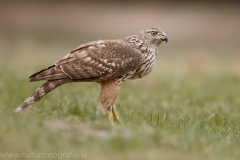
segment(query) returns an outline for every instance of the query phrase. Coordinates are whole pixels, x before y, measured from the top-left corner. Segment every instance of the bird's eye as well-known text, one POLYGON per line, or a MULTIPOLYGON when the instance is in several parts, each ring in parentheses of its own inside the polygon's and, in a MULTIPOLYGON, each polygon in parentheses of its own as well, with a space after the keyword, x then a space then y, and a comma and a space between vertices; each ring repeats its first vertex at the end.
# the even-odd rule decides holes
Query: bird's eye
POLYGON ((152 36, 156 36, 157 34, 157 32, 153 31, 151 33, 152 36))

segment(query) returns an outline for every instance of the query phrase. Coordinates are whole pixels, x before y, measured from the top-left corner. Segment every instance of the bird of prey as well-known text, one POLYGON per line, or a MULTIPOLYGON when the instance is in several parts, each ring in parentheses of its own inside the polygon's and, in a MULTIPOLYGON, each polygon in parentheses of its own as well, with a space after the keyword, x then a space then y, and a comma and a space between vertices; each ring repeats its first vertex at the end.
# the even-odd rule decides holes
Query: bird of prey
POLYGON ((144 77, 152 71, 158 51, 158 47, 163 41, 167 42, 168 38, 164 31, 161 29, 155 27, 144 30, 135 35, 129 36, 125 38, 114 40, 102 40, 94 41, 80 45, 58 61, 53 65, 34 74, 29 77, 29 82, 45 80, 46 82, 40 87, 18 107, 14 111, 15 113, 19 112, 33 103, 39 100, 48 93, 58 87, 66 83, 75 82, 96 82, 101 85, 101 89, 97 104, 97 108, 108 113, 108 120, 113 123, 113 115, 117 121, 121 121, 116 111, 115 102, 122 83, 126 80, 131 79, 135 79, 144 77))

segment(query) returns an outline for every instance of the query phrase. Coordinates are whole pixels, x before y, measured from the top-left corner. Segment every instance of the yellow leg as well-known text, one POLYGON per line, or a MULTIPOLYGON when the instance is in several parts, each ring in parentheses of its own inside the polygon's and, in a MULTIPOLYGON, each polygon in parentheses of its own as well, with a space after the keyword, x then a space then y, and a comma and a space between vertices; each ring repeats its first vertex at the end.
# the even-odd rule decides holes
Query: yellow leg
POLYGON ((113 123, 113 115, 112 111, 108 111, 108 118, 109 122, 113 123))
POLYGON ((112 112, 114 116, 118 122, 122 122, 121 121, 116 111, 117 110, 113 110, 112 112))

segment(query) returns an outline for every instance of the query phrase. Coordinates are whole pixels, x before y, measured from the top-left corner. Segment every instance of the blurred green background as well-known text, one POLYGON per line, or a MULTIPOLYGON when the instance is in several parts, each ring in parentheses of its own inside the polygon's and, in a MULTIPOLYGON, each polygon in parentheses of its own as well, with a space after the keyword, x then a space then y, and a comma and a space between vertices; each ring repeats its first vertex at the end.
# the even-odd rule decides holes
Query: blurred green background
POLYGON ((235 1, 79 1, 0 1, 0 144, 0 153, 27 153, 32 152, 39 153, 43 151, 56 153, 73 151, 76 153, 85 152, 88 159, 200 159, 238 159, 240 155, 240 128, 239 124, 240 114, 240 51, 240 3, 235 1), (99 85, 87 83, 68 84, 61 87, 48 95, 40 102, 34 104, 20 115, 12 114, 13 110, 40 86, 43 82, 28 83, 28 77, 43 68, 50 66, 80 44, 99 39, 116 39, 135 34, 142 30, 151 27, 158 27, 164 29, 170 42, 161 44, 155 67, 152 73, 143 79, 125 82, 122 87, 116 104, 123 121, 121 124, 112 125, 107 122, 107 117, 95 114, 96 103, 99 92, 99 85))

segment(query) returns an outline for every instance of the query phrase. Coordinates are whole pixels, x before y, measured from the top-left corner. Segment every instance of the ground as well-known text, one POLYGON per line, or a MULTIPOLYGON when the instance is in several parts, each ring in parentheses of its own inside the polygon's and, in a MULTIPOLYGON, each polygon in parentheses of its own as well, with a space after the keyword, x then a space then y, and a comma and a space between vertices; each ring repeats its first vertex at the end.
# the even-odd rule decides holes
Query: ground
POLYGON ((18 115, 12 113, 15 108, 41 84, 40 82, 30 84, 26 82, 26 78, 29 72, 23 67, 1 70, 1 99, 0 122, 1 136, 0 140, 2 153, 9 152, 23 153, 28 152, 40 153, 44 151, 56 153, 69 153, 72 151, 75 153, 86 153, 88 159, 111 159, 112 156, 116 159, 130 158, 139 159, 177 159, 236 159, 239 157, 240 139, 239 118, 240 114, 240 84, 239 86, 240 76, 233 73, 212 72, 208 73, 173 73, 175 72, 165 73, 163 70, 156 68, 153 73, 144 79, 126 82, 122 87, 117 103, 117 108, 122 118, 122 123, 109 124, 106 116, 95 114, 96 110, 96 102, 100 87, 97 84, 85 83, 66 84, 48 95, 38 103, 36 103, 22 113, 18 115), (21 69, 21 73, 17 70, 21 69))
MULTIPOLYGON (((127 33, 103 32, 89 36, 81 32, 69 31, 73 24, 67 29, 53 27, 49 29, 45 28, 51 21, 43 23, 43 19, 38 19, 45 27, 29 28, 25 28, 32 19, 24 19, 24 26, 18 30, 16 26, 9 28, 7 22, 1 25, 0 40, 0 127, 0 159, 32 159, 36 157, 54 159, 116 159, 137 159, 200 160, 204 159, 215 160, 234 160, 240 158, 240 128, 239 124, 240 112, 240 75, 239 38, 233 28, 228 30, 223 40, 217 33, 225 34, 220 26, 212 28, 214 36, 207 30, 208 37, 205 42, 204 32, 199 28, 192 28, 191 34, 183 29, 181 33, 177 33, 176 25, 168 23, 180 23, 169 13, 175 13, 174 10, 164 11, 169 17, 164 20, 164 24, 170 24, 164 28, 169 38, 169 42, 160 46, 155 68, 151 74, 139 80, 128 81, 123 84, 116 103, 117 109, 122 119, 122 123, 109 124, 106 115, 96 114, 96 103, 100 88, 96 83, 79 83, 67 84, 58 88, 20 114, 13 114, 14 109, 38 88, 43 82, 28 83, 28 78, 31 74, 51 65, 58 59, 62 57, 79 44, 92 40, 123 37, 133 33, 124 28, 127 33)), ((210 10, 214 13, 201 18, 200 10, 194 9, 186 10, 181 8, 176 11, 183 17, 188 16, 183 23, 190 24, 197 16, 200 21, 205 20, 212 25, 221 23, 221 18, 211 23, 212 18, 215 13, 221 13, 221 9, 210 10)), ((232 15, 226 21, 235 23, 239 17, 235 15, 236 10, 230 8, 226 14, 232 15)), ((55 16, 59 15, 54 12, 55 16)))

